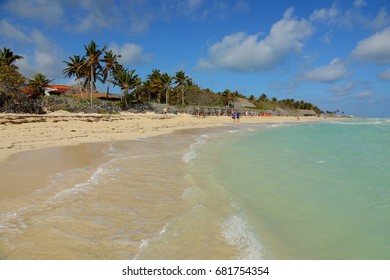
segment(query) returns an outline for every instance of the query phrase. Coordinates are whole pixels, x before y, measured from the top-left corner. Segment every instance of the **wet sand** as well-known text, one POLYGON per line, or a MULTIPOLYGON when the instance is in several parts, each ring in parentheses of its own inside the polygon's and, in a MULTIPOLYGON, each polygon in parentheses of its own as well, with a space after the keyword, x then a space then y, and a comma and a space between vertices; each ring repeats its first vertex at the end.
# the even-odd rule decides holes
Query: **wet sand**
POLYGON ((8 194, 2 198, 0 206, 0 259, 226 259, 234 258, 237 252, 234 246, 230 246, 220 235, 218 222, 219 216, 212 219, 207 210, 211 204, 213 209, 223 209, 224 199, 219 202, 214 198, 199 196, 187 173, 187 169, 182 158, 200 131, 186 130, 171 135, 152 137, 142 140, 135 140, 106 143, 81 144, 77 146, 51 148, 16 154, 0 165, 0 174, 5 175, 9 170, 21 165, 29 166, 44 158, 51 158, 44 164, 36 167, 21 177, 10 177, 2 186, 1 191, 8 194))
POLYGON ((14 207, 16 202, 22 198, 27 197, 36 191, 49 183, 50 176, 57 173, 89 166, 97 165, 104 156, 102 152, 107 143, 85 143, 80 145, 70 146, 56 147, 29 151, 13 154, 5 161, 0 161, 0 176, 1 180, 0 189, 0 211, 12 205, 14 207))
MULTIPOLYGON (((8 200, 29 194, 47 181, 48 176, 57 172, 73 168, 80 168, 95 163, 98 158, 102 156, 102 149, 110 142, 131 140, 166 134, 182 129, 201 128, 229 125, 233 123, 231 117, 198 117, 187 115, 170 115, 166 117, 154 113, 146 114, 127 114, 109 115, 87 114, 75 114, 59 111, 47 115, 11 114, 0 114, 0 176, 2 180, 0 187, 0 202, 3 206, 8 200)), ((240 123, 297 122, 296 117, 242 117, 240 123)), ((301 118, 300 122, 309 121, 318 121, 320 118, 301 118)))

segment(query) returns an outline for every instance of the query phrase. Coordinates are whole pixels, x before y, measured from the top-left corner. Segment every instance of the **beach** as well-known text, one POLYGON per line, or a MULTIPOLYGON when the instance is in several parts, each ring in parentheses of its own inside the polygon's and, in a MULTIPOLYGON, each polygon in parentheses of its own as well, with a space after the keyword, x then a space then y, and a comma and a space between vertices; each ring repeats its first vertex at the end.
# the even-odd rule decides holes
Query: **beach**
MULTIPOLYGON (((75 145, 83 143, 121 141, 167 134, 179 129, 202 128, 225 125, 233 123, 231 117, 225 116, 218 116, 200 117, 188 115, 178 115, 168 114, 167 118, 163 115, 151 113, 143 114, 139 114, 123 113, 115 115, 89 114, 76 114, 63 111, 59 111, 43 115, 13 114, 0 114, 0 161, 6 160, 8 156, 20 152, 45 148, 75 145)), ((241 117, 240 123, 273 123, 296 122, 319 121, 322 118, 314 117, 301 117, 299 120, 295 117, 241 117)))
POLYGON ((243 117, 238 124, 229 117, 201 117, 185 115, 131 114, 103 115, 58 112, 45 115, 15 115, 5 114, 0 116, 0 174, 2 181, 0 188, 0 259, 212 259, 263 258, 259 244, 249 235, 239 216, 233 214, 228 196, 222 188, 209 188, 207 169, 192 174, 191 167, 197 148, 215 135, 223 135, 227 139, 237 131, 252 131, 251 126, 266 126, 302 122, 317 122, 323 120, 319 118, 273 117, 243 117), (247 235, 249 242, 242 244, 236 240, 247 235), (221 227, 230 229, 221 233, 221 227), (231 235, 237 228, 241 231, 231 235))
POLYGON ((229 259, 388 259, 388 237, 389 194, 388 189, 389 119, 358 119, 275 117, 242 117, 239 124, 228 117, 201 117, 185 115, 131 114, 106 115, 76 114, 57 112, 46 115, 1 115, 0 208, 0 259, 37 259, 94 260, 101 259, 120 260, 139 259, 183 260, 190 259, 210 260, 229 259))

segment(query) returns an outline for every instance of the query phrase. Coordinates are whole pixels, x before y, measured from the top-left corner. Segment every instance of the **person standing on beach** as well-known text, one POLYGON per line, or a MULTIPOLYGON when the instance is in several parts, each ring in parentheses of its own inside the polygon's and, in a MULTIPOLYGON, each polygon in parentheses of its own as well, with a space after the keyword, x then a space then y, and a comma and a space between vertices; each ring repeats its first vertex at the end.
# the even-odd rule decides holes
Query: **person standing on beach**
POLYGON ((238 123, 240 122, 240 114, 238 111, 236 114, 236 118, 238 123))
POLYGON ((233 112, 232 115, 233 122, 236 122, 236 112, 233 112))
POLYGON ((167 118, 167 108, 165 108, 163 109, 164 117, 165 118, 167 118))

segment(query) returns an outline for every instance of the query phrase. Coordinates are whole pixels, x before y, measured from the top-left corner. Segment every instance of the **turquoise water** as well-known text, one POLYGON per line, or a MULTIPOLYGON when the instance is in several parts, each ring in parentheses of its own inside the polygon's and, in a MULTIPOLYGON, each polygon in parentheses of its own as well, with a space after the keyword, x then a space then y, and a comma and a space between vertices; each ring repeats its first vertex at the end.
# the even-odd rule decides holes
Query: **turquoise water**
MULTIPOLYGON (((245 234, 241 232, 235 233, 231 239, 245 243, 244 239, 256 239, 256 250, 261 252, 259 257, 277 259, 390 259, 390 119, 355 119, 319 123, 269 125, 265 127, 258 127, 241 125, 217 137, 212 137, 203 145, 199 145, 196 150, 196 157, 192 162, 191 171, 196 178, 207 177, 209 187, 218 186, 223 189, 236 213, 229 216, 238 218, 245 226, 245 234)), ((253 240, 242 246, 251 252, 253 240)), ((233 224, 227 230, 231 231, 240 224, 233 224)))

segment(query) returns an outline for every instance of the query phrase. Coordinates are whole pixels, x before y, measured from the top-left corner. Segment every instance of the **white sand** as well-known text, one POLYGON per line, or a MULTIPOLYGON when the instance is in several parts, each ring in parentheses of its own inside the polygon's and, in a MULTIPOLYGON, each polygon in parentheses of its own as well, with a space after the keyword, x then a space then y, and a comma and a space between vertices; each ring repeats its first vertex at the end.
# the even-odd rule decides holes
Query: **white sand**
MULTIPOLYGON (((76 114, 60 111, 45 115, 9 114, 0 114, 0 161, 6 160, 10 155, 20 152, 51 147, 74 145, 82 143, 101 142, 127 140, 158 135, 167 134, 179 129, 196 128, 201 128, 226 125, 233 122, 231 118, 226 116, 222 117, 213 116, 204 118, 183 114, 166 116, 152 113, 144 114, 138 114, 124 113, 113 115, 85 114, 76 114)), ((324 119, 316 117, 301 117, 299 120, 295 117, 245 117, 241 117, 240 123, 267 123, 320 121, 324 119)))

